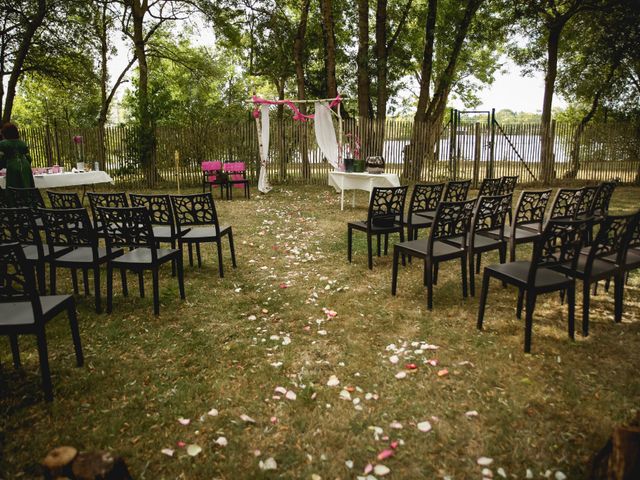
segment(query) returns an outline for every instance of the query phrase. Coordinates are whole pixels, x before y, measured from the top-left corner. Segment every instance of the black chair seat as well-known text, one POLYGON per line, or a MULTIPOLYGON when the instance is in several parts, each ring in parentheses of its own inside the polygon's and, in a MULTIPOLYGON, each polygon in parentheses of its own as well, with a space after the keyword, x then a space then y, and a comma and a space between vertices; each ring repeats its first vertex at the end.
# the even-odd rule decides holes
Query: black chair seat
MULTIPOLYGON (((69 252, 55 258, 55 262, 60 265, 65 264, 85 264, 93 262, 93 251, 92 247, 79 247, 69 252)), ((105 247, 97 247, 97 258, 99 262, 108 259, 109 255, 105 247)), ((122 251, 122 249, 118 249, 112 253, 115 256, 119 255, 122 251)))
POLYGON ((433 217, 429 217, 419 213, 413 213, 409 214, 404 214, 404 221, 406 224, 410 224, 415 228, 417 227, 422 228, 430 226, 433 222, 433 217))
MULTIPOLYGON (((591 277, 606 278, 615 274, 618 269, 615 263, 596 258, 593 262, 591 273, 591 277)), ((577 278, 581 278, 584 276, 587 259, 587 255, 581 254, 578 259, 574 273, 577 278)), ((572 272, 571 265, 562 265, 557 268, 564 272, 572 272)))
MULTIPOLYGON (((151 249, 144 247, 140 247, 115 258, 112 262, 114 267, 125 267, 137 264, 143 264, 147 265, 152 264, 152 253, 151 249)), ((176 249, 166 249, 160 248, 156 250, 158 262, 163 262, 171 259, 180 251, 176 249)))
MULTIPOLYGON (((203 226, 201 227, 191 227, 190 231, 189 231, 182 236, 183 241, 201 241, 204 239, 213 239, 217 238, 215 226, 203 226)), ((219 229, 220 236, 227 234, 231 230, 231 226, 221 225, 219 229)))
MULTIPOLYGON (((375 233, 379 232, 382 233, 389 233, 399 231, 403 228, 398 224, 393 226, 389 226, 377 225, 373 224, 370 232, 375 233)), ((366 221, 352 221, 347 224, 357 230, 363 231, 367 232, 367 226, 366 221)))
MULTIPOLYGON (((31 302, 13 302, 9 303, 0 303, 0 332, 4 326, 27 325, 35 325, 35 319, 31 302)), ((41 303, 43 315, 46 319, 52 317, 68 308, 67 302, 73 297, 69 295, 49 295, 39 297, 41 303)))
MULTIPOLYGON (((42 259, 39 255, 37 246, 33 245, 27 245, 23 247, 23 251, 28 262, 32 262, 37 261, 42 259)), ((66 251, 72 250, 70 247, 56 246, 53 249, 53 254, 49 254, 48 248, 44 248, 44 258, 48 258, 52 256, 56 256, 66 251)))
MULTIPOLYGON (((484 268, 494 273, 497 278, 519 286, 523 287, 528 285, 528 277, 531 264, 529 261, 518 261, 502 264, 493 264, 484 268)), ((542 267, 537 269, 535 281, 535 288, 538 290, 544 290, 548 288, 556 289, 563 284, 570 284, 574 281, 562 273, 557 272, 547 268, 542 267)))
MULTIPOLYGON (((640 267, 640 251, 633 249, 628 249, 623 267, 626 270, 632 270, 640 267)), ((604 261, 615 263, 617 255, 613 254, 608 256, 602 257, 604 261)))
POLYGON ((523 240, 530 241, 540 236, 540 232, 535 230, 531 230, 526 228, 516 228, 515 234, 514 236, 516 241, 523 240))

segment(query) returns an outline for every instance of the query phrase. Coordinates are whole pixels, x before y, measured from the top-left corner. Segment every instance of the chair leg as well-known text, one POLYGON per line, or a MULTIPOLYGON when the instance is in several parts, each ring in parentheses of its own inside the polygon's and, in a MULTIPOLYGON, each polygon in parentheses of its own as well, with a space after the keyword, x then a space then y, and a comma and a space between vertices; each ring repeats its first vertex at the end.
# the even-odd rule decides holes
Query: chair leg
POLYGON ((368 267, 371 271, 373 267, 373 260, 372 237, 373 236, 368 233, 367 234, 367 245, 368 263, 368 267))
POLYGON ((44 262, 38 262, 36 268, 38 288, 40 295, 46 295, 46 279, 45 266, 44 262))
POLYGON ((76 365, 79 367, 83 366, 84 362, 83 352, 81 342, 78 323, 77 318, 75 302, 71 301, 67 309, 70 326, 76 359, 76 365))
POLYGON ((139 290, 140 298, 144 298, 145 297, 144 280, 144 272, 145 271, 141 270, 138 272, 138 276, 139 290))
MULTIPOLYGON (((224 277, 223 265, 222 250, 222 244, 219 238, 216 241, 219 270, 219 274, 220 278, 224 277)), ((199 249, 199 243, 198 245, 197 243, 198 247, 199 249)))
POLYGON ((128 290, 127 277, 126 273, 126 269, 122 268, 120 270, 121 281, 123 296, 127 297, 129 293, 128 290))
POLYGON ((384 255, 386 256, 388 253, 388 245, 389 235, 387 232, 384 237, 384 255))
POLYGON ((71 271, 72 282, 74 294, 77 295, 79 294, 78 281, 77 275, 77 271, 74 267, 71 271))
POLYGON ((397 281, 398 272, 399 250, 396 245, 394 247, 392 269, 391 295, 396 295, 397 281))
POLYGON ((19 348, 18 337, 16 334, 10 334, 9 337, 10 345, 12 353, 14 368, 17 369, 21 368, 21 361, 19 348))
MULTIPOLYGON (((582 332, 584 337, 587 337, 589 333, 589 320, 590 298, 590 286, 586 278, 583 282, 583 301, 582 324, 582 332)), ((570 298, 568 298, 568 302, 572 302, 570 298)), ((575 299, 573 303, 575 304, 575 299)))
POLYGON ((622 321, 624 294, 625 276, 624 272, 620 274, 617 274, 614 278, 614 301, 615 305, 614 312, 614 319, 616 323, 620 323, 622 321))
POLYGON ((186 298, 185 294, 184 281, 183 258, 182 251, 180 251, 176 261, 177 267, 178 285, 179 283, 180 298, 184 300, 186 298))
POLYGON ((113 291, 113 268, 108 263, 107 268, 107 307, 106 309, 107 313, 111 313, 112 309, 113 291))
POLYGON ((352 233, 353 233, 352 229, 349 225, 348 227, 347 244, 347 252, 348 262, 351 263, 352 261, 352 233))
POLYGON ((535 306, 536 299, 536 295, 533 291, 529 290, 526 293, 526 301, 525 324, 524 353, 530 353, 531 349, 532 326, 533 314, 535 306))
POLYGON ((377 256, 380 257, 381 255, 381 234, 377 234, 377 256))
POLYGON ((42 383, 46 402, 51 402, 53 399, 53 392, 51 379, 48 358, 48 350, 44 326, 38 327, 37 340, 39 360, 42 379, 42 383))
POLYGON ((228 234, 228 238, 231 255, 232 263, 233 268, 237 268, 237 267, 234 244, 233 235, 232 231, 230 230, 228 234))
MULTIPOLYGON (((462 256, 461 259, 461 272, 462 288, 463 298, 467 298, 468 297, 467 276, 467 260, 466 256, 462 256)), ((473 273, 473 266, 471 266, 471 273, 473 273)))
POLYGON ((57 286, 57 280, 56 276, 57 270, 55 263, 51 262, 50 267, 50 287, 51 295, 55 295, 56 294, 57 286))
MULTIPOLYGON (((507 247, 506 243, 502 243, 498 250, 499 252, 499 259, 501 264, 502 264, 506 263, 507 253, 507 247)), ((507 284, 504 280, 502 283, 503 288, 507 288, 507 284)))
MULTIPOLYGON (((481 263, 481 254, 477 254, 476 259, 476 267, 475 272, 476 274, 480 273, 481 263)), ((470 266, 474 265, 472 264, 474 263, 470 263, 470 266)), ((503 263, 505 262, 500 262, 503 263)))
POLYGON ((427 289, 427 306, 428 310, 433 310, 433 283, 434 285, 433 279, 434 275, 433 273, 434 267, 427 258, 425 261, 426 285, 427 289))
POLYGON ((486 302, 488 295, 488 290, 489 286, 490 276, 487 270, 485 269, 483 276, 482 284, 481 289, 479 311, 478 310, 477 329, 482 330, 483 326, 483 322, 486 302))
POLYGON ((88 297, 90 294, 89 284, 88 275, 88 269, 84 268, 82 269, 83 277, 83 284, 85 297, 88 297))
POLYGON ((159 274, 157 266, 152 269, 153 306, 154 308, 154 314, 159 315, 160 308, 159 291, 159 274))
POLYGON ((201 252, 200 243, 198 242, 195 244, 196 248, 196 252, 198 264, 198 267, 201 268, 202 266, 201 252))
POLYGON ((437 285, 438 279, 439 267, 439 263, 436 262, 434 265, 433 276, 433 284, 436 285, 437 285))
MULTIPOLYGON (((567 289, 568 316, 568 335, 572 340, 575 339, 575 283, 572 283, 567 289)), ((589 319, 583 315, 583 331, 584 329, 584 322, 585 318, 589 319)), ((589 287, 587 283, 586 290, 589 290, 589 287)))
POLYGON ((516 261, 516 246, 515 241, 511 241, 513 242, 510 242, 509 249, 510 256, 509 257, 509 261, 512 262, 516 261))
POLYGON ((192 243, 190 242, 186 245, 188 245, 188 249, 189 265, 192 266, 193 266, 193 258, 192 243))
POLYGON ((521 319, 522 312, 524 299, 525 290, 521 288, 518 292, 517 304, 516 317, 517 319, 521 319))
MULTIPOLYGON (((174 259, 171 263, 172 269, 172 277, 175 277, 176 275, 176 264, 174 259)), ((176 244, 175 239, 172 238, 170 243, 171 247, 171 249, 176 249, 176 244)))
POLYGON ((100 314, 102 310, 101 305, 101 300, 100 277, 100 265, 95 265, 93 269, 94 275, 94 279, 95 301, 95 305, 96 313, 100 314))
MULTIPOLYGON (((474 297, 475 295, 475 274, 480 272, 475 272, 474 269, 474 264, 473 259, 474 255, 470 252, 468 253, 469 265, 468 267, 469 271, 469 291, 471 296, 474 297)), ((478 253, 478 257, 480 256, 478 253)))

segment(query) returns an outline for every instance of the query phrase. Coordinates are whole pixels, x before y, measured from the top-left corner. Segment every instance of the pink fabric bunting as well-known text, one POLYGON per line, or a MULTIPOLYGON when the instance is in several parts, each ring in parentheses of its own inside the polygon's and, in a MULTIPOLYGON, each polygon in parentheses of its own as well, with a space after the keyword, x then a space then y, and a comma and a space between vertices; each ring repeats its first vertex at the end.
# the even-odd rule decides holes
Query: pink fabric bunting
MULTIPOLYGON (((295 120, 304 121, 315 118, 313 114, 307 115, 302 113, 297 107, 293 101, 289 100, 276 100, 274 101, 261 98, 254 95, 252 98, 254 104, 257 105, 267 104, 268 105, 285 105, 289 107, 294 113, 293 119, 295 120)), ((339 94, 336 98, 331 101, 329 108, 333 108, 338 105, 342 100, 339 94)), ((260 116, 260 112, 258 108, 253 111, 253 115, 256 119, 260 116)))

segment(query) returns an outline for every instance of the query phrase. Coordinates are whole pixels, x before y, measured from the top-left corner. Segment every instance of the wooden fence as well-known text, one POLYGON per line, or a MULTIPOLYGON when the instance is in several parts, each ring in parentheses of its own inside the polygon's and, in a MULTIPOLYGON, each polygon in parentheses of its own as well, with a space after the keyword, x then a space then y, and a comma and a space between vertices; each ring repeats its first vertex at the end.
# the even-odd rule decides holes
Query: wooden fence
MULTIPOLYGON (((344 132, 361 139, 361 155, 382 155, 386 161, 386 171, 424 181, 470 178, 477 184, 487 176, 518 175, 522 183, 540 182, 541 127, 537 124, 493 125, 473 123, 459 125, 455 132, 447 125, 438 132, 430 132, 424 127, 407 120, 389 119, 384 123, 363 119, 351 119, 344 122, 344 132), (427 144, 430 136, 436 141, 426 155, 416 150, 416 144, 427 144), (423 156, 422 161, 410 164, 408 159, 423 156)), ((75 128, 46 126, 23 131, 23 136, 30 146, 34 165, 38 167, 61 165, 70 170, 81 156, 89 166, 98 161, 120 187, 132 188, 149 185, 149 167, 141 166, 138 133, 133 126, 106 127, 103 143, 98 128, 75 128), (77 135, 83 136, 82 148, 75 144, 72 138, 77 135)), ((243 161, 249 165, 251 180, 257 180, 259 160, 256 130, 254 121, 183 128, 157 126, 153 168, 159 184, 176 186, 179 174, 181 185, 195 185, 201 182, 200 162, 204 160, 243 161)), ((551 129, 555 178, 600 181, 616 177, 627 183, 640 183, 640 127, 630 124, 593 124, 580 131, 576 125, 555 123, 551 129)), ((327 174, 331 169, 316 144, 313 123, 273 118, 271 124, 268 172, 271 183, 302 184, 326 184, 327 174)), ((346 144, 343 148, 343 157, 351 154, 346 144)))

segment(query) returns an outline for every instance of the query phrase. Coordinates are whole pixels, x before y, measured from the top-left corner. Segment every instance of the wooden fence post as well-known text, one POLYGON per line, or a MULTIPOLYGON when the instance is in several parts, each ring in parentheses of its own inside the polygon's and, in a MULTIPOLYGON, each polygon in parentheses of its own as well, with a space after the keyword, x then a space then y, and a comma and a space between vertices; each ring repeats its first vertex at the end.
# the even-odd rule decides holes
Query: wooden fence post
POLYGON ((476 122, 474 126, 475 140, 474 149, 473 172, 473 177, 472 175, 473 183, 473 188, 477 188, 479 179, 480 156, 481 148, 481 140, 480 123, 476 122))

